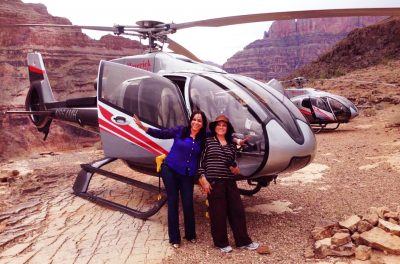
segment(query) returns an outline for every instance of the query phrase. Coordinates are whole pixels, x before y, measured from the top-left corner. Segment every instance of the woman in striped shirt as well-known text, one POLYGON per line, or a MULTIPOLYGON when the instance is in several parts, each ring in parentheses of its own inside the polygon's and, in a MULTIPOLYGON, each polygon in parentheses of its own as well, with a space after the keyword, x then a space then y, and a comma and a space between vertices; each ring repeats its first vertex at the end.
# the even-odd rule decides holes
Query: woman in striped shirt
POLYGON ((236 247, 254 250, 258 248, 259 244, 252 241, 248 234, 247 229, 244 209, 237 186, 235 181, 228 178, 239 174, 240 170, 236 163, 236 146, 232 141, 233 128, 226 116, 220 114, 214 122, 210 123, 210 131, 214 136, 206 139, 206 146, 201 155, 199 171, 200 177, 199 182, 204 191, 208 194, 209 208, 209 212, 211 224, 211 232, 215 246, 220 248, 221 251, 227 253, 232 251, 232 247, 229 245, 226 220, 228 218, 234 236, 236 247))

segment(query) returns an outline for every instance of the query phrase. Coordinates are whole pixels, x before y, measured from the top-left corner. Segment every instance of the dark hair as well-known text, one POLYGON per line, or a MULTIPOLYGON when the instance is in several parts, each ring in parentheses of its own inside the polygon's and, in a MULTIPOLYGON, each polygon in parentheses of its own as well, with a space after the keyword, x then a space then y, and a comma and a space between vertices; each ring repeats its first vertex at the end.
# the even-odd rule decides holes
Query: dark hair
POLYGON ((188 126, 183 129, 181 136, 181 138, 185 138, 190 136, 191 128, 191 123, 195 115, 200 114, 202 118, 203 125, 199 132, 196 136, 196 139, 204 141, 206 137, 207 120, 206 116, 204 112, 199 110, 194 110, 196 111, 193 111, 190 117, 188 126))
MULTIPOLYGON (((225 139, 228 143, 232 143, 233 139, 233 135, 234 131, 233 127, 230 122, 227 123, 225 122, 227 124, 227 131, 225 135, 225 139)), ((216 134, 215 129, 217 127, 217 123, 219 122, 223 122, 225 121, 215 121, 211 123, 210 124, 210 131, 213 136, 217 135, 216 134)))

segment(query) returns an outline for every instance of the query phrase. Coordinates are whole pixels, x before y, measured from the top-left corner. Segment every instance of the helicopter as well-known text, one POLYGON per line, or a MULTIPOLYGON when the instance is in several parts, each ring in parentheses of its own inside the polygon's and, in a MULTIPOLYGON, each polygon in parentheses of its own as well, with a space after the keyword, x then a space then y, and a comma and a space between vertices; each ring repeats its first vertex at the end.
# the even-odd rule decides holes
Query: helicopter
POLYGON ((308 87, 304 87, 304 85, 307 81, 307 79, 303 77, 297 77, 289 82, 296 84, 294 88, 290 88, 276 87, 280 85, 271 80, 269 84, 289 98, 299 109, 306 118, 314 130, 315 133, 325 130, 335 130, 343 123, 347 123, 359 115, 359 112, 356 106, 348 99, 342 96, 308 87), (335 125, 332 128, 327 126, 331 124, 335 125))
POLYGON ((149 210, 136 209, 103 198, 87 192, 92 177, 97 174, 152 192, 160 192, 160 188, 101 168, 117 160, 122 160, 133 170, 156 176, 155 158, 167 154, 172 145, 172 140, 162 140, 154 138, 139 129, 133 119, 135 113, 146 126, 156 128, 171 128, 179 125, 188 126, 190 113, 198 109, 204 111, 208 120, 214 120, 217 115, 224 114, 231 120, 237 138, 247 138, 246 144, 238 150, 237 161, 242 173, 234 180, 245 180, 250 187, 239 189, 242 195, 253 195, 270 184, 280 173, 296 171, 311 163, 316 153, 316 139, 308 121, 292 101, 267 84, 242 75, 230 74, 219 68, 205 64, 188 50, 166 36, 182 29, 201 26, 206 27, 213 27, 281 19, 304 18, 327 16, 333 17, 355 15, 400 15, 400 8, 365 8, 363 9, 346 9, 299 11, 257 14, 209 19, 184 23, 164 23, 156 21, 140 21, 134 26, 117 25, 109 27, 45 24, 21 24, 7 25, 14 27, 61 27, 110 31, 117 35, 132 35, 149 40, 148 52, 140 55, 130 56, 107 61, 100 60, 98 74, 95 84, 96 96, 57 101, 54 97, 41 54, 33 51, 27 55, 30 86, 25 103, 25 111, 7 111, 11 114, 27 114, 38 130, 44 134, 44 141, 49 134, 52 121, 57 120, 100 134, 105 157, 87 164, 81 164, 81 169, 73 185, 73 190, 76 195, 99 204, 104 205, 142 219, 146 219, 159 211, 166 201, 164 192, 149 210), (166 42, 175 53, 162 52, 162 47, 166 42))

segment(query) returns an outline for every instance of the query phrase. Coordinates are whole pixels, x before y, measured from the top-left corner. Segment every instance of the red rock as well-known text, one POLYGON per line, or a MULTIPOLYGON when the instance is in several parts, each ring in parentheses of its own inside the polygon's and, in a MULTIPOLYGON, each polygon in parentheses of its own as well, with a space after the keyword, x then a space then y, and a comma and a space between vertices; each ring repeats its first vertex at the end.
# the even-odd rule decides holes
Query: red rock
POLYGON ((397 236, 389 233, 377 227, 374 227, 374 228, 368 231, 361 234, 360 237, 360 241, 361 239, 364 244, 371 246, 370 247, 379 249, 393 254, 400 255, 400 238, 397 236))
POLYGON ((363 245, 359 245, 355 250, 355 258, 359 260, 367 260, 371 258, 371 248, 363 245))
POLYGON ((262 245, 257 248, 257 253, 262 254, 270 254, 271 252, 271 251, 267 245, 262 245))
POLYGON ((346 244, 352 241, 351 240, 350 234, 346 233, 336 233, 331 239, 331 241, 332 245, 339 246, 346 244))

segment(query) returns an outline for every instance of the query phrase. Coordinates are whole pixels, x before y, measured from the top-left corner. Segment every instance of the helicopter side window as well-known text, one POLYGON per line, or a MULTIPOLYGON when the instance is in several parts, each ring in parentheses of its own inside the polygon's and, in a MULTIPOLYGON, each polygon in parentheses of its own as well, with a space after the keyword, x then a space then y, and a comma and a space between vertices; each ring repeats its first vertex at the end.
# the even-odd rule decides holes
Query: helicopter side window
POLYGON ((160 101, 158 107, 159 111, 158 122, 160 124, 164 127, 172 127, 176 124, 179 117, 177 114, 179 111, 179 107, 176 103, 174 99, 175 94, 173 93, 171 89, 167 88, 164 88, 161 93, 160 101))
POLYGON ((129 115, 137 114, 143 120, 154 126, 168 128, 187 124, 187 117, 183 102, 182 94, 175 84, 165 78, 123 65, 109 62, 104 62, 104 66, 102 69, 102 76, 100 84, 101 100, 111 105, 118 110, 129 115))
POLYGON ((137 103, 138 102, 134 99, 138 97, 138 91, 137 87, 133 85, 130 85, 126 88, 125 93, 123 99, 123 108, 129 112, 130 113, 138 113, 137 103))
POLYGON ((329 107, 324 98, 311 98, 312 104, 314 105, 320 109, 325 110, 323 111, 331 112, 331 111, 329 107))
POLYGON ((171 128, 177 125, 181 125, 185 124, 185 116, 182 104, 179 101, 176 87, 171 83, 160 82, 160 80, 150 79, 144 79, 138 87, 138 115, 144 120, 148 121, 161 127, 171 128))

